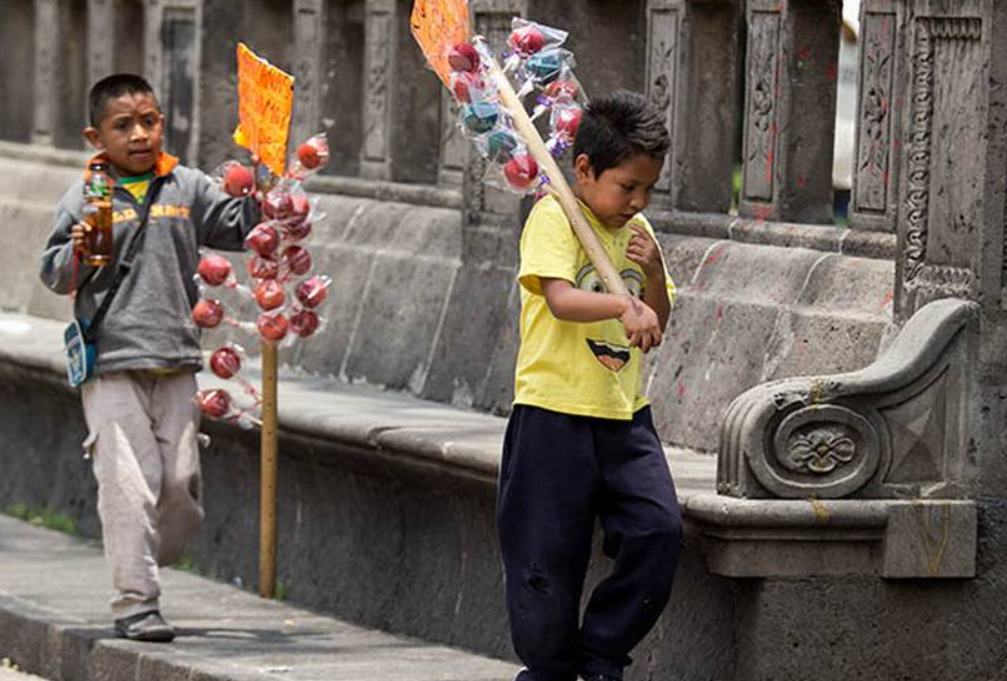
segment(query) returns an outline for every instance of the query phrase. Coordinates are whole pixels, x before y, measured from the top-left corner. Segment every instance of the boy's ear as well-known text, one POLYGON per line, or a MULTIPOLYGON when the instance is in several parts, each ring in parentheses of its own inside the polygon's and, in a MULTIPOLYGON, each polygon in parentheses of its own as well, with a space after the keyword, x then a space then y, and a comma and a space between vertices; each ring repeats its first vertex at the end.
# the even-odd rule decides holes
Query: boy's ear
POLYGON ((95 127, 88 126, 83 131, 83 135, 90 145, 98 151, 101 151, 105 148, 101 141, 100 132, 95 127))
POLYGON ((582 153, 575 158, 573 163, 576 179, 579 184, 596 179, 593 167, 587 154, 582 153))

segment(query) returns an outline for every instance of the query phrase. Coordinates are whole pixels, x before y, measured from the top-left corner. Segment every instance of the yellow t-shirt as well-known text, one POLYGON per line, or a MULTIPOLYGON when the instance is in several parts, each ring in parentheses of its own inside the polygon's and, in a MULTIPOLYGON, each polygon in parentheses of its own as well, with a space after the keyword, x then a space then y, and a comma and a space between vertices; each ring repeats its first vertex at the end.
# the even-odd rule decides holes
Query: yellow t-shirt
POLYGON ((146 195, 150 183, 154 175, 152 171, 144 175, 133 177, 123 177, 118 180, 119 184, 132 194, 138 203, 142 204, 146 195))
MULTIPOLYGON (((631 348, 621 322, 615 319, 586 323, 559 320, 551 312, 541 290, 540 278, 565 279, 582 290, 604 292, 604 285, 580 244, 558 201, 550 195, 538 202, 529 215, 521 237, 519 279, 521 286, 521 345, 518 353, 515 382, 515 404, 529 405, 563 413, 629 421, 636 411, 648 404, 641 391, 643 354, 639 348, 631 348)), ((602 224, 586 205, 581 204, 588 220, 629 290, 638 297, 642 296, 645 277, 640 266, 625 257, 626 248, 634 233, 628 226, 633 223, 641 224, 653 238, 653 228, 641 213, 622 228, 610 228, 602 224)), ((670 303, 675 303, 676 289, 665 267, 666 286, 670 303)))

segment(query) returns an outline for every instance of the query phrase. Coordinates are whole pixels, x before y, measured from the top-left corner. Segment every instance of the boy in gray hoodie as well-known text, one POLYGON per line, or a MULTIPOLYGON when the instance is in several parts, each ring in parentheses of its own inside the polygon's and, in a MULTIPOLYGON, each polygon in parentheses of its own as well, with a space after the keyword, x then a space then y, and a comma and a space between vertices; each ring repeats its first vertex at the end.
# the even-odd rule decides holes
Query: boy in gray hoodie
POLYGON ((190 313, 199 296, 194 278, 202 246, 235 251, 242 250, 244 238, 260 217, 254 199, 230 198, 202 172, 179 165, 177 159, 162 151, 163 115, 150 85, 140 76, 119 73, 95 83, 89 95, 90 125, 83 133, 116 180, 113 190, 113 262, 103 267, 89 267, 79 260, 87 226, 82 223, 82 180, 73 183, 57 206, 55 227, 42 256, 41 279, 58 294, 75 294, 74 307, 77 319, 92 319, 112 284, 126 249, 148 215, 130 267, 94 336, 97 346, 95 375, 80 388, 89 433, 84 447, 92 453, 105 551, 118 593, 111 603, 118 635, 134 640, 171 641, 175 634, 159 612, 158 566, 176 562, 202 517, 195 372, 201 368, 200 332, 190 313))

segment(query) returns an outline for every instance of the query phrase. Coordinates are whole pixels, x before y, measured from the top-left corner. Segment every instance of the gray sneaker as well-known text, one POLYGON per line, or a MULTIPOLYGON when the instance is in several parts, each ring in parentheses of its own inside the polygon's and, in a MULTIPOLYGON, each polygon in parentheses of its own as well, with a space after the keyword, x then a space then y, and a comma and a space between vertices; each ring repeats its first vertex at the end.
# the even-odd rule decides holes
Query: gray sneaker
POLYGON ((175 630, 165 622, 158 610, 151 610, 128 617, 115 620, 115 630, 118 636, 131 640, 147 642, 171 642, 175 636, 175 630))

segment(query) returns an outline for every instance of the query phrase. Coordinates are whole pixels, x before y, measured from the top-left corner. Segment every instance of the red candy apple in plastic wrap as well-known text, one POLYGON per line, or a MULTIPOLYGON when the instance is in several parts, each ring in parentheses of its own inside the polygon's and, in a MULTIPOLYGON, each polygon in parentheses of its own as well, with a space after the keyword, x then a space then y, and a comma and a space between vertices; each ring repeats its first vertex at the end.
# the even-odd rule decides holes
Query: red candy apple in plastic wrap
POLYGON ((281 255, 280 261, 284 274, 284 280, 297 276, 298 277, 306 274, 312 269, 312 258, 307 248, 297 245, 292 245, 285 248, 281 255))
POLYGON ((250 195, 254 193, 256 187, 255 176, 253 170, 241 164, 234 161, 224 163, 220 170, 222 185, 225 192, 232 197, 242 197, 250 195))
POLYGON ((295 293, 298 301, 305 307, 309 309, 314 309, 321 305, 325 300, 329 289, 331 285, 331 279, 326 276, 321 276, 315 275, 301 282, 296 288, 295 293))
POLYGON ((269 342, 278 342, 284 339, 289 329, 289 324, 287 319, 282 313, 276 312, 263 312, 259 317, 257 324, 258 331, 263 340, 269 342))
POLYGON ((213 253, 206 253, 201 259, 197 269, 197 273, 203 282, 210 287, 215 287, 235 282, 231 262, 224 257, 213 253))
POLYGON ((246 237, 244 244, 246 248, 253 251, 259 255, 265 257, 271 256, 279 247, 281 238, 280 233, 276 226, 272 223, 268 222, 264 222, 259 224, 250 231, 246 237))
POLYGON ((249 275, 255 280, 270 280, 279 278, 280 266, 280 262, 274 258, 261 256, 257 254, 254 254, 247 259, 246 268, 249 275))
POLYGON ((265 279, 258 284, 254 291, 254 295, 257 305, 264 311, 274 310, 282 306, 285 301, 285 294, 282 285, 275 279, 265 279))
POLYGON ((317 313, 310 309, 301 309, 290 317, 289 322, 290 330, 300 338, 304 339, 313 335, 318 329, 320 325, 320 319, 317 313))
POLYGON ((211 356, 209 364, 212 372, 219 377, 226 380, 234 377, 242 369, 242 357, 239 351, 234 347, 229 345, 220 348, 214 352, 211 356))
POLYGON ((256 426, 261 426, 261 422, 249 413, 242 410, 236 406, 229 392, 223 389, 209 389, 198 392, 195 399, 201 413, 212 419, 230 422, 246 429, 256 426))
POLYGON ((192 315, 194 321, 199 328, 210 329, 218 327, 224 318, 224 308, 220 301, 213 299, 202 299, 194 306, 192 315))

